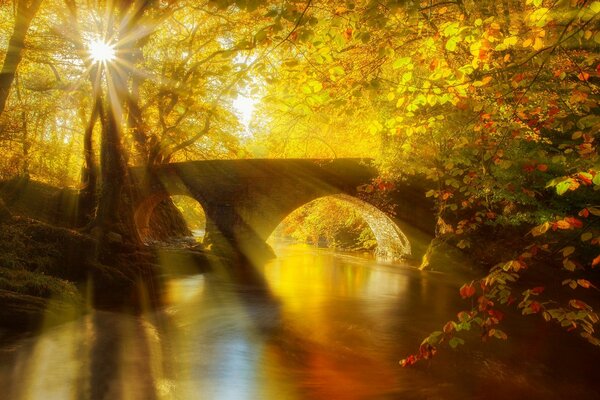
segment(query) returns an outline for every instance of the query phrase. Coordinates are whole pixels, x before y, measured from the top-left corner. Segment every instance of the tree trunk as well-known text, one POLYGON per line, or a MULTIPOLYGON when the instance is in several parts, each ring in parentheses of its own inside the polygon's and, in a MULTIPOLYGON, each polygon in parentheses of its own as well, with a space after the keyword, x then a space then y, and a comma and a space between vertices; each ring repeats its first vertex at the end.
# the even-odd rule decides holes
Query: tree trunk
MULTIPOLYGON (((123 113, 132 97, 128 87, 128 77, 121 69, 112 63, 107 63, 104 67, 107 79, 112 82, 105 97, 106 101, 101 114, 102 130, 100 148, 100 176, 101 180, 96 213, 93 225, 99 240, 99 254, 100 258, 110 257, 112 252, 111 243, 125 241, 136 244, 140 242, 136 232, 133 215, 132 204, 131 186, 127 166, 127 156, 122 144, 122 129, 125 125, 123 113)), ((149 2, 143 2, 141 5, 131 1, 121 1, 116 3, 120 20, 126 20, 128 12, 132 6, 138 7, 129 23, 119 26, 111 18, 108 22, 109 33, 119 28, 118 37, 124 38, 129 37, 136 25, 132 21, 138 21, 149 2)), ((135 43, 125 41, 117 44, 116 52, 123 58, 130 58, 135 51, 135 43)), ((101 89, 98 95, 102 98, 101 89)))
POLYGON ((102 258, 109 257, 112 253, 111 242, 122 242, 126 241, 136 243, 138 242, 133 221, 132 210, 127 210, 123 207, 131 204, 131 198, 128 175, 120 134, 119 122, 113 108, 109 103, 104 109, 101 119, 102 123, 102 129, 100 153, 100 163, 101 181, 97 209, 93 225, 99 240, 99 254, 102 258))
MULTIPOLYGON (((79 194, 77 224, 80 226, 85 226, 93 220, 93 209, 97 199, 96 194, 98 178, 98 167, 95 159, 93 145, 93 134, 94 128, 98 119, 103 112, 102 100, 95 89, 94 101, 91 114, 87 123, 83 138, 84 152, 84 165, 82 170, 81 179, 82 186, 79 194)), ((82 120, 86 120, 82 114, 82 120)))
POLYGON ((33 19, 38 10, 42 0, 31 0, 28 7, 28 1, 24 0, 18 0, 16 17, 14 29, 8 44, 8 48, 0 74, 0 115, 3 113, 8 99, 11 87, 15 78, 18 66, 22 59, 22 55, 24 47, 26 34, 33 19))

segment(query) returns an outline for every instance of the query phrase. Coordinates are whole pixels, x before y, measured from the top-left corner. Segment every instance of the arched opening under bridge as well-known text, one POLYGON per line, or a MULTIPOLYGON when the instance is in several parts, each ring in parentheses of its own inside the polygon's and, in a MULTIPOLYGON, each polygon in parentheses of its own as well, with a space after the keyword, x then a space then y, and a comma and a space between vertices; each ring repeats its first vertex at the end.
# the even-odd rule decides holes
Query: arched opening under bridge
POLYGON ((329 247, 347 250, 372 251, 378 259, 391 261, 403 259, 411 255, 411 246, 406 236, 393 220, 384 212, 375 206, 356 197, 344 194, 335 194, 321 197, 306 203, 289 214, 274 230, 269 239, 272 243, 278 239, 290 240, 307 243, 321 247, 329 247))
POLYGON ((191 245, 203 242, 206 230, 206 216, 202 205, 192 197, 187 195, 170 195, 162 193, 147 197, 136 209, 134 217, 139 237, 146 244, 155 243, 191 245))

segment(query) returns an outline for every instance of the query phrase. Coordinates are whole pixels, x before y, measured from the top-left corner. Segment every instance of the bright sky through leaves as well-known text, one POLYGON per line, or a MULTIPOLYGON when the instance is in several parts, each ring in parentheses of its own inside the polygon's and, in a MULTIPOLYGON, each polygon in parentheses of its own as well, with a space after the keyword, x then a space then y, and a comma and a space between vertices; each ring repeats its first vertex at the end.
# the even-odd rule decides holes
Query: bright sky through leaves
POLYGON ((240 94, 233 102, 234 109, 239 116, 240 117, 240 121, 244 127, 246 132, 248 132, 250 124, 256 103, 257 103, 256 99, 251 98, 240 94))
POLYGON ((89 42, 88 49, 91 58, 94 63, 101 63, 110 62, 115 59, 115 51, 114 46, 103 41, 99 39, 95 39, 89 42))

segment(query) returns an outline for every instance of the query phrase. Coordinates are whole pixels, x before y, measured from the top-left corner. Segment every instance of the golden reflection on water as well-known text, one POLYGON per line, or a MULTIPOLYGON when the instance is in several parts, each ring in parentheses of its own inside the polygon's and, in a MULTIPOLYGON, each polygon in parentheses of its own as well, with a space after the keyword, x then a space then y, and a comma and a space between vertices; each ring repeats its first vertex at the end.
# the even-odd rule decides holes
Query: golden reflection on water
MULTIPOLYGON (((478 356, 471 352, 461 352, 453 359, 447 351, 428 368, 400 369, 397 360, 418 345, 420 339, 437 326, 438 321, 451 318, 462 305, 454 304, 458 285, 448 284, 447 277, 424 274, 396 265, 387 265, 303 246, 288 246, 278 249, 280 257, 256 269, 266 279, 263 287, 244 264, 233 269, 217 262, 210 273, 173 278, 165 282, 162 309, 153 310, 146 304, 143 315, 97 311, 54 327, 47 326, 39 336, 18 342, 14 351, 2 353, 0 359, 0 398, 4 400, 121 400, 213 399, 218 400, 334 400, 416 398, 437 398, 452 399, 473 398, 472 388, 500 387, 508 390, 497 394, 481 389, 489 399, 507 398, 506 393, 517 393, 512 398, 547 398, 548 387, 556 387, 557 380, 529 373, 532 364, 515 365, 520 350, 505 347, 494 358, 478 356), (528 378, 521 382, 500 380, 518 375, 528 378), (240 279, 233 271, 245 270, 240 279)), ((56 311, 49 312, 48 319, 56 317, 56 311)), ((571 393, 570 389, 558 387, 565 393, 571 393)))
MULTIPOLYGON (((227 274, 195 275, 167 280, 163 295, 164 308, 158 313, 150 311, 149 305, 142 305, 147 311, 140 317, 106 312, 94 312, 78 320, 49 329, 32 342, 30 349, 19 354, 19 364, 24 367, 14 373, 22 384, 12 397, 19 400, 58 399, 232 399, 345 399, 362 398, 374 390, 392 386, 393 378, 388 365, 369 352, 365 343, 373 339, 361 322, 374 323, 388 310, 358 300, 372 297, 401 296, 407 287, 405 278, 346 263, 333 268, 335 254, 313 253, 309 248, 297 247, 283 257, 272 261, 262 269, 269 288, 263 292, 228 279, 227 274)), ((140 288, 142 298, 147 297, 144 288, 140 288)))

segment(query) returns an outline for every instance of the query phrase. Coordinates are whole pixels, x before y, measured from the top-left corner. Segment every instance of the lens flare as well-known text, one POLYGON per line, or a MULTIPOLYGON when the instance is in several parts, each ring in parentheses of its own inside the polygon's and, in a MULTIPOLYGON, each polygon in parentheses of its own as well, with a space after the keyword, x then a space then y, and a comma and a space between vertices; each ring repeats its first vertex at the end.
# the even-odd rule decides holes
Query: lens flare
POLYGON ((94 63, 103 63, 110 62, 114 60, 116 56, 114 46, 99 39, 96 39, 89 42, 88 46, 88 50, 91 58, 94 63))

